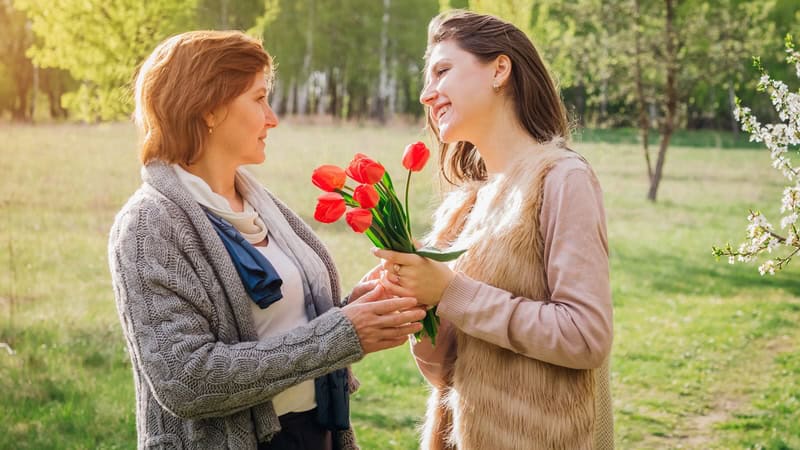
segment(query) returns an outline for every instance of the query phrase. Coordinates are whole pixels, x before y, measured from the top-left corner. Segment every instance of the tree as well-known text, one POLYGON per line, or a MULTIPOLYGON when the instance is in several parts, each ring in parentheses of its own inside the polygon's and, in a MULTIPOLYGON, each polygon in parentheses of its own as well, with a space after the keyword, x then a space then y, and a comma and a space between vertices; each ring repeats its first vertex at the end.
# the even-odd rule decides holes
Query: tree
POLYGON ((666 158, 673 133, 687 123, 688 112, 696 105, 708 103, 708 93, 698 100, 700 94, 718 91, 727 94, 716 86, 725 86, 738 78, 745 52, 763 48, 771 27, 764 24, 773 2, 762 2, 757 5, 743 0, 714 0, 702 2, 671 0, 579 0, 553 7, 549 17, 568 17, 560 35, 557 28, 549 33, 553 43, 547 50, 567 61, 567 81, 582 95, 586 94, 586 105, 596 108, 594 124, 603 125, 635 124, 640 130, 649 183, 647 198, 655 202, 665 168, 666 158), (655 125, 659 138, 657 155, 651 159, 649 145, 651 128, 655 125))
POLYGON ((502 18, 512 23, 525 33, 530 34, 531 26, 531 17, 534 1, 532 0, 469 0, 469 9, 480 13, 489 14, 502 18))
POLYGON ((0 0, 0 63, 5 67, 10 84, 10 97, 7 102, 7 106, 11 111, 13 120, 28 121, 32 120, 32 112, 31 93, 34 88, 34 67, 30 59, 26 56, 26 52, 33 42, 34 38, 29 21, 23 13, 15 9, 9 0, 0 0))
POLYGON ((102 0, 16 0, 15 6, 26 12, 31 21, 33 30, 40 39, 29 52, 37 66, 66 69, 81 85, 77 90, 64 95, 63 102, 75 117, 87 121, 118 119, 126 116, 131 112, 130 84, 137 65, 152 51, 156 44, 168 36, 186 28, 195 20, 196 0, 154 0, 146 2, 135 0, 117 0, 113 2, 102 0))
MULTIPOLYGON (((758 267, 761 275, 774 273, 785 267, 800 250, 800 230, 798 230, 798 220, 800 216, 800 168, 794 167, 787 155, 790 148, 800 150, 800 91, 790 91, 786 84, 771 77, 756 58, 756 64, 762 74, 757 89, 762 92, 768 92, 780 120, 780 122, 762 125, 748 107, 743 106, 737 100, 736 117, 741 122, 743 130, 751 134, 751 139, 765 144, 770 151, 773 167, 780 171, 789 183, 783 191, 780 210, 783 215, 781 222, 782 236, 760 211, 751 211, 748 217, 747 238, 735 251, 729 243, 724 248, 712 247, 712 252, 718 258, 727 255, 729 263, 733 264, 737 261, 750 262, 766 252, 771 256, 758 267), (772 256, 783 252, 785 256, 772 256)), ((794 65, 797 76, 800 77, 800 52, 795 49, 790 36, 786 37, 787 62, 794 65)))

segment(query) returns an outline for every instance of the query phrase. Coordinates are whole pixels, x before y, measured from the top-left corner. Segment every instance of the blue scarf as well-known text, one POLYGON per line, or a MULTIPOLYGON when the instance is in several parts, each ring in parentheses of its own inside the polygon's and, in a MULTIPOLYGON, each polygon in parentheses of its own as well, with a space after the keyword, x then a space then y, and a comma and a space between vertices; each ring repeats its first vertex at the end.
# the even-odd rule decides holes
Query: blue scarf
MULTIPOLYGON (((264 255, 244 238, 233 225, 203 208, 227 250, 249 296, 260 308, 264 309, 282 298, 281 287, 282 281, 277 272, 264 255)), ((317 421, 328 430, 346 430, 350 428, 349 415, 349 404, 348 377, 346 369, 339 369, 315 379, 315 397, 317 404, 317 421)))
POLYGON ((206 214, 211 222, 229 254, 246 291, 253 301, 263 310, 282 298, 281 288, 282 280, 272 265, 265 256, 244 238, 232 224, 213 214, 204 208, 206 214))

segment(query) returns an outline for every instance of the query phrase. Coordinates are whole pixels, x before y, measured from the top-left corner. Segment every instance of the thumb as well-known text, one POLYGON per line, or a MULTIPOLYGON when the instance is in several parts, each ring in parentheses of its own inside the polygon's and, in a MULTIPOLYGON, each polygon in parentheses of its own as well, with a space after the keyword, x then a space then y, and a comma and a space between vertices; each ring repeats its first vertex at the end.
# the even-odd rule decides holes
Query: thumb
POLYGON ((373 289, 361 296, 357 299, 350 303, 365 303, 383 299, 387 297, 387 295, 384 286, 379 283, 373 289))

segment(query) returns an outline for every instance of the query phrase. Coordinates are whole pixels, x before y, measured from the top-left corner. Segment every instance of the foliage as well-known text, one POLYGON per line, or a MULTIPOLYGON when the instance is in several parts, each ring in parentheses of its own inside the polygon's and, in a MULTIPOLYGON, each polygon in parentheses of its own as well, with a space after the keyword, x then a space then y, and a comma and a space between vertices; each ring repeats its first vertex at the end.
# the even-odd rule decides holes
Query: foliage
MULTIPOLYGON (((23 36, 24 28, 0 25, 0 47, 17 45, 23 62, 0 61, 16 84, 11 94, 21 99, 24 86, 32 85, 31 65, 25 49, 38 67, 58 67, 67 70, 77 82, 63 102, 71 108, 73 117, 88 120, 125 117, 131 109, 128 88, 137 65, 161 39, 180 30, 203 28, 241 28, 263 37, 266 47, 279 63, 278 80, 272 100, 279 114, 326 114, 343 118, 375 118, 384 106, 394 113, 418 116, 423 112, 418 101, 427 23, 440 10, 467 7, 500 15, 527 32, 554 73, 576 122, 595 127, 638 126, 640 109, 633 67, 638 52, 642 70, 644 108, 653 128, 665 114, 664 2, 653 0, 576 0, 568 3, 556 0, 391 0, 387 2, 370 0, 156 0, 152 2, 81 0, 13 0, 26 16, 15 16, 18 24, 30 20, 36 38, 23 36), (635 19, 632 4, 640 3, 641 19, 635 19), (642 39, 639 52, 633 47, 637 31, 642 39), (383 28, 384 7, 388 13, 388 31, 383 28), (389 37, 382 47, 381 33, 389 37), (387 55, 383 67, 381 54, 387 55)), ((781 35, 800 26, 800 5, 794 0, 695 0, 679 2, 674 23, 679 41, 676 126, 682 128, 732 128, 733 91, 760 115, 769 113, 769 104, 750 94, 746 63, 752 54, 762 54, 765 67, 779 75, 785 75, 777 65, 780 56, 772 51, 781 35)), ((5 93, 0 104, 20 103, 5 93)), ((7 9, 12 0, 1 0, 7 9)))
POLYGON ((78 89, 65 95, 62 101, 76 118, 88 121, 119 119, 127 116, 132 109, 130 91, 132 77, 137 67, 159 42, 168 36, 187 27, 195 11, 196 0, 158 0, 143 2, 132 0, 117 0, 113 2, 102 0, 16 0, 15 5, 25 12, 31 20, 33 30, 41 40, 28 51, 35 63, 43 67, 55 67, 65 69, 81 83, 78 89))
MULTIPOLYGON (((790 147, 800 151, 800 91, 791 91, 784 82, 771 78, 757 58, 754 62, 762 74, 758 86, 759 92, 768 92, 781 122, 762 125, 749 109, 737 101, 736 115, 744 130, 750 134, 753 141, 762 142, 769 149, 773 167, 781 172, 789 183, 783 191, 780 210, 782 216, 780 226, 785 235, 780 234, 761 211, 751 211, 748 217, 747 238, 735 251, 728 242, 725 248, 713 247, 713 252, 717 257, 726 256, 732 265, 735 261, 751 262, 764 253, 784 253, 784 256, 771 256, 759 266, 759 272, 763 275, 767 273, 772 274, 783 269, 800 250, 800 236, 798 220, 800 212, 800 169, 793 165, 788 154, 790 147)), ((794 48, 791 37, 787 35, 785 45, 787 54, 786 62, 794 65, 797 77, 800 78, 800 52, 794 48)))

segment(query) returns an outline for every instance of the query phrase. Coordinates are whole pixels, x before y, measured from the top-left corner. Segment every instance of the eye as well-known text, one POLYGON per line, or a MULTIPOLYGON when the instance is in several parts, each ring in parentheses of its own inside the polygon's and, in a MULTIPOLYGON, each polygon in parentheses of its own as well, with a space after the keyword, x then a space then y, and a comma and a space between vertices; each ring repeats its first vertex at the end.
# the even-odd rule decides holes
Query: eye
POLYGON ((441 68, 437 69, 435 73, 437 77, 440 77, 446 73, 449 69, 450 68, 444 67, 446 68, 441 68))

